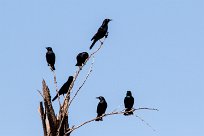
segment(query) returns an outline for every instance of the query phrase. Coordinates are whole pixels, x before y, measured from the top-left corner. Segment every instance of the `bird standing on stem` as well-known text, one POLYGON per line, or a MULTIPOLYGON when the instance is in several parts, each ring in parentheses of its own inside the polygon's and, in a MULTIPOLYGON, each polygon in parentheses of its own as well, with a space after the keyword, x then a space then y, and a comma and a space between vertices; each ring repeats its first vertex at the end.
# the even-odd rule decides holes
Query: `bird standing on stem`
POLYGON ((100 27, 97 32, 93 37, 91 40, 92 41, 93 39, 93 42, 90 47, 91 50, 92 48, 96 42, 105 36, 106 38, 108 35, 108 23, 113 20, 109 19, 105 19, 100 27))
POLYGON ((124 99, 124 104, 126 109, 125 110, 126 113, 123 114, 127 116, 128 115, 133 115, 133 111, 129 111, 133 109, 132 108, 134 104, 134 97, 132 95, 131 91, 127 91, 126 96, 124 99))
POLYGON ((102 116, 104 114, 107 108, 107 103, 104 97, 102 96, 98 96, 100 97, 95 97, 101 101, 98 103, 97 110, 97 117, 101 117, 97 119, 94 121, 102 121, 103 120, 102 117, 99 116, 102 116))
MULTIPOLYGON (((69 76, 69 77, 66 83, 64 83, 64 84, 60 89, 58 93, 59 93, 59 96, 63 94, 63 95, 67 93, 71 84, 72 84, 73 78, 73 76, 69 76)), ((56 98, 57 100, 58 95, 57 93, 56 95, 52 100, 53 102, 56 98)))
POLYGON ((90 55, 86 52, 81 52, 83 53, 79 53, 76 58, 77 60, 77 64, 74 66, 77 66, 82 67, 80 66, 84 65, 85 62, 89 56, 90 55))
POLYGON ((55 61, 55 54, 52 49, 51 47, 46 47, 47 51, 46 55, 46 59, 48 64, 48 66, 50 66, 52 71, 55 70, 55 65, 54 67, 55 61))

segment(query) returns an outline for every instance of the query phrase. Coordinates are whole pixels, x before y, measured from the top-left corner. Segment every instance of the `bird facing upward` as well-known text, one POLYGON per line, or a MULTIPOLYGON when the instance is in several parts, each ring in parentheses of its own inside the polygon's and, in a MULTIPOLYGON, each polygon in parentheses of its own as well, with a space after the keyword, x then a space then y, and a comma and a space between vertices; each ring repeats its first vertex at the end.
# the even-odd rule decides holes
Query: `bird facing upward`
POLYGON ((132 108, 134 104, 134 99, 132 95, 131 91, 127 91, 126 96, 124 99, 124 104, 126 109, 125 110, 126 114, 125 112, 124 115, 132 115, 133 114, 132 110, 131 112, 127 112, 133 109, 132 108))
POLYGON ((77 60, 77 64, 74 66, 79 66, 79 67, 83 65, 88 57, 89 57, 89 54, 86 52, 81 52, 83 53, 79 53, 76 58, 77 60))
MULTIPOLYGON (((60 89, 58 93, 59 93, 59 96, 63 94, 63 95, 67 93, 70 86, 73 80, 73 76, 69 76, 69 77, 66 83, 64 83, 62 87, 60 89)), ((52 100, 53 102, 56 98, 57 100, 58 95, 57 93, 56 95, 52 100)))
POLYGON ((46 55, 46 59, 49 67, 50 65, 51 69, 51 70, 55 70, 55 65, 54 67, 55 61, 55 54, 52 49, 51 47, 46 47, 47 51, 46 55))
POLYGON ((93 42, 90 47, 91 50, 92 48, 96 42, 105 36, 109 35, 108 34, 108 23, 113 20, 109 19, 105 19, 100 27, 97 32, 93 37, 91 40, 92 41, 93 39, 93 42))
POLYGON ((97 119, 94 121, 102 121, 103 120, 102 117, 99 116, 102 116, 104 114, 107 108, 107 103, 104 97, 102 96, 98 96, 100 97, 95 97, 101 101, 98 103, 97 110, 97 117, 101 117, 97 119))

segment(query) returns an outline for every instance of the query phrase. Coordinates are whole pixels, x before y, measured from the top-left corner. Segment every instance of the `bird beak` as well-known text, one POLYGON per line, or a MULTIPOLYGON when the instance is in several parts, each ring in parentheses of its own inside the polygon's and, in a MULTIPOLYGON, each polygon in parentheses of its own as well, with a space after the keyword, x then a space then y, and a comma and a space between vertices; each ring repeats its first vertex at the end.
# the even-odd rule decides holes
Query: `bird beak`
POLYGON ((48 47, 44 47, 47 49, 48 49, 48 47))
POLYGON ((96 99, 99 99, 99 97, 96 97, 96 99))
POLYGON ((112 21, 112 19, 109 19, 109 21, 112 21))

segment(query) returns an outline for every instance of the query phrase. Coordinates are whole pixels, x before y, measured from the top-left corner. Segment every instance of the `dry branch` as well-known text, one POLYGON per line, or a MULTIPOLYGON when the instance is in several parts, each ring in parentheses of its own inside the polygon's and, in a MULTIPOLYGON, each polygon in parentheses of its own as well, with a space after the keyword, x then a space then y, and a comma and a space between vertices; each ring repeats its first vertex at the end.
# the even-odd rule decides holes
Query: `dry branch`
POLYGON ((153 110, 158 111, 158 109, 152 108, 140 108, 136 109, 133 109, 129 111, 124 111, 124 110, 116 112, 107 113, 102 115, 102 116, 97 117, 90 120, 86 121, 83 123, 75 127, 74 127, 67 132, 66 133, 66 134, 70 133, 75 130, 87 124, 88 123, 92 122, 99 118, 112 115, 121 114, 132 112, 136 111, 137 110, 145 110, 143 109, 148 110, 153 110))
POLYGON ((62 117, 60 122, 59 125, 58 129, 57 130, 57 136, 59 136, 59 133, 62 126, 63 121, 65 116, 68 112, 68 108, 69 104, 71 91, 78 76, 80 72, 85 65, 88 60, 93 56, 94 58, 94 54, 98 52, 101 48, 106 38, 105 37, 103 43, 102 41, 100 47, 94 52, 91 54, 82 67, 78 69, 75 73, 73 81, 70 86, 67 93, 63 103, 62 105, 61 112, 61 117, 62 117))
POLYGON ((45 121, 46 117, 46 114, 44 112, 43 104, 44 103, 40 102, 39 111, 41 118, 42 124, 43 126, 44 136, 47 136, 47 130, 45 121))
POLYGON ((46 112, 48 119, 51 132, 51 135, 54 136, 55 136, 56 132, 56 126, 55 128, 57 121, 57 119, 56 119, 54 110, 52 106, 50 92, 48 86, 47 86, 45 81, 43 80, 42 82, 43 88, 44 104, 46 112))
POLYGON ((53 72, 54 78, 54 85, 55 83, 56 92, 58 96, 57 100, 58 99, 59 106, 61 111, 61 106, 59 94, 57 84, 56 74, 54 70, 51 72, 53 72))
POLYGON ((136 117, 141 120, 141 121, 145 123, 145 125, 146 125, 154 131, 156 131, 151 125, 142 118, 140 116, 136 115, 134 116, 136 117))

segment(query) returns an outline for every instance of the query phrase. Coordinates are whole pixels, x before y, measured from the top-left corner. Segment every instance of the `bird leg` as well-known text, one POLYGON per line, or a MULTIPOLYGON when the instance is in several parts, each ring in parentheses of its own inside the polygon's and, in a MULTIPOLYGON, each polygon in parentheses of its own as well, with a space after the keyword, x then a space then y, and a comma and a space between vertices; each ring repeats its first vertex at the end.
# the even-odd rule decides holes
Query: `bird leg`
POLYGON ((99 40, 102 46, 103 42, 100 40, 99 40))
POLYGON ((108 37, 108 33, 110 32, 108 32, 105 34, 105 38, 107 38, 108 37))

